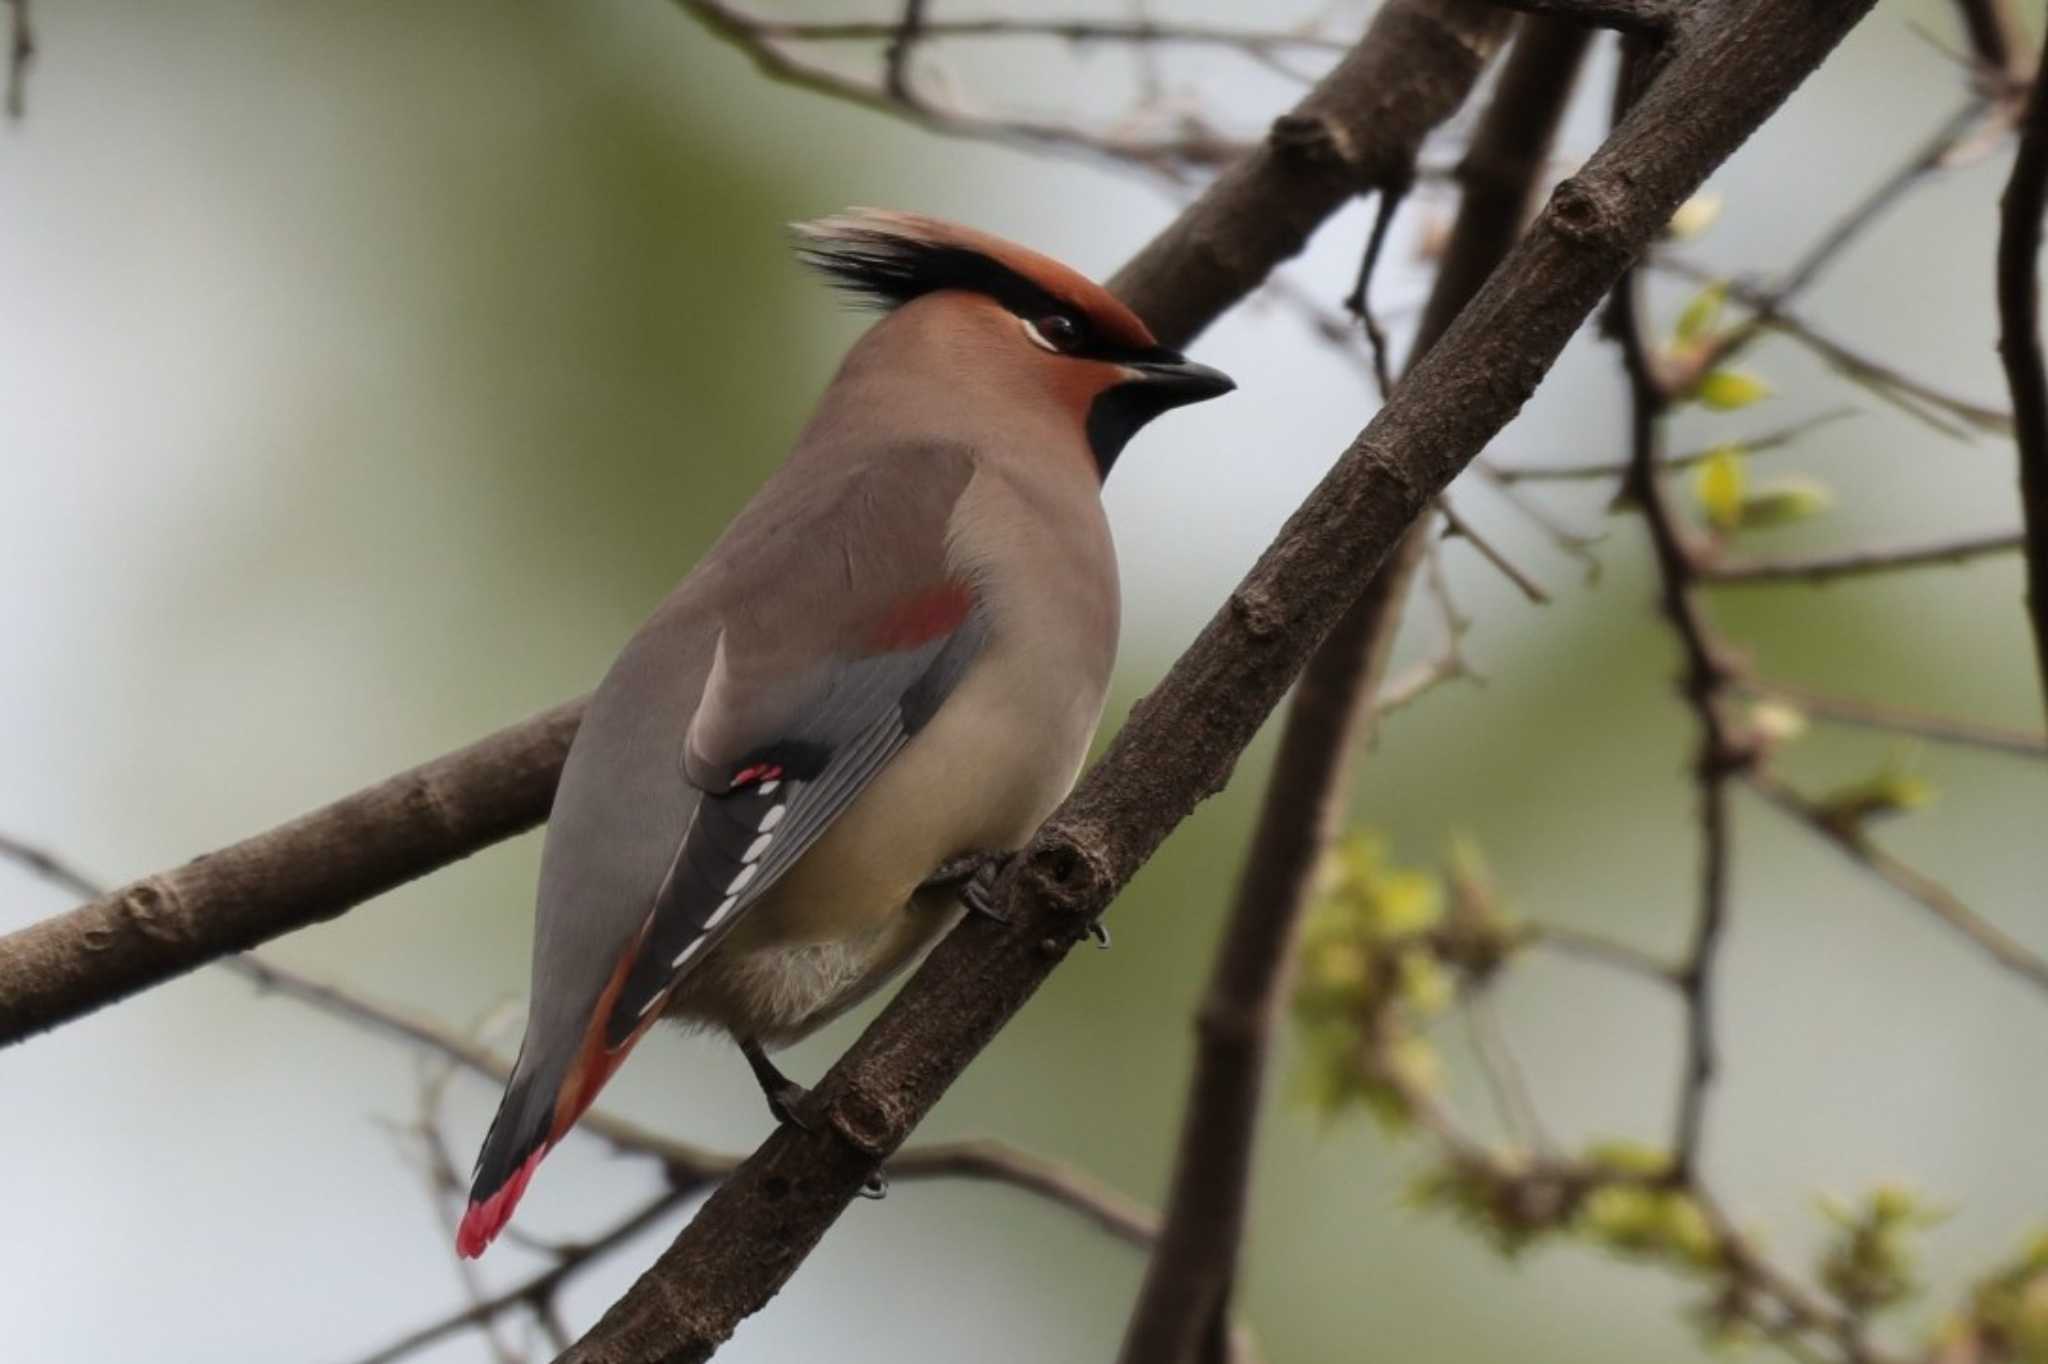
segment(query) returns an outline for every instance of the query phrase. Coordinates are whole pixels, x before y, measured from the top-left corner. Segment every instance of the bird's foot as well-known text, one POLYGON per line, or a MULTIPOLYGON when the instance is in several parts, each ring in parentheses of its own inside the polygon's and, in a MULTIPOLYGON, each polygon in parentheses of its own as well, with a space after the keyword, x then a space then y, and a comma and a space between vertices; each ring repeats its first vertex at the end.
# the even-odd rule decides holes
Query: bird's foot
POLYGON ((805 1115, 810 1106, 810 1090, 783 1075, 767 1056, 759 1042, 753 1039, 742 1039, 739 1045, 762 1090, 771 1113, 779 1124, 793 1126, 805 1131, 813 1130, 811 1123, 805 1115))
POLYGON ((1010 852, 977 852, 950 859, 925 880, 922 888, 955 890, 959 898, 971 913, 1006 925, 1010 921, 995 902, 994 886, 1017 854, 1010 852))
POLYGON ((860 1197, 871 1200, 880 1200, 886 1197, 888 1189, 888 1179, 884 1171, 876 1170, 863 1184, 859 1192, 860 1197))
POLYGON ((1091 938, 1099 950, 1107 950, 1113 945, 1108 928, 1098 920, 1089 924, 1087 930, 1087 936, 1091 938))

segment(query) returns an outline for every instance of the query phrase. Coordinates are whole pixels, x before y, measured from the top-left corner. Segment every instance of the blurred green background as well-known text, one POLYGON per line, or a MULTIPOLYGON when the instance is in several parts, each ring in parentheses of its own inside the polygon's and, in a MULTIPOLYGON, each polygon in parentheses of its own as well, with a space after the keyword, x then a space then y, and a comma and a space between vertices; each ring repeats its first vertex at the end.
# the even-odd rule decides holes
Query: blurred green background
MULTIPOLYGON (((42 6, 27 122, 0 131, 0 640, 0 827, 117 879, 252 832, 581 690, 776 462, 860 322, 790 261, 782 223, 865 202, 968 219, 1105 275, 1171 216, 1177 194, 1108 167, 949 140, 765 82, 661 0, 566 4, 73 0, 42 6)), ((446 1227, 383 1121, 411 1116, 416 1060, 401 1049, 204 972, 0 1056, 0 1313, 14 1360, 347 1360, 460 1301, 446 1227)), ((1933 1292, 1898 1323, 1905 1342, 2048 1212, 2048 1002, 1756 801, 1742 798, 1708 1171, 1742 1221, 1802 1265, 1823 1229, 1812 1198, 1899 1176, 1956 1210, 1928 1239, 1933 1292)), ((1410 862, 1434 860, 1455 830, 1479 839, 1515 910, 1676 952, 1695 900, 1688 724, 1635 521, 1603 517, 1607 488, 1540 494, 1573 525, 1606 530, 1597 585, 1483 486, 1460 505, 1557 596, 1536 609, 1461 546, 1448 559, 1486 684, 1445 688, 1396 718, 1363 768, 1354 808, 1410 862)), ((1284 1055, 1264 1130, 1243 1306, 1270 1358, 1579 1361, 1697 1358, 1680 1285, 1564 1247, 1505 1265, 1468 1233, 1403 1202, 1421 1153, 1356 1119, 1325 1126, 1289 1099, 1284 1055)), ((995 1133, 1084 1166, 1141 1199, 1162 1192, 1189 1055, 1189 1017, 1264 774, 1263 743, 1121 899, 1113 953, 1080 952, 951 1093, 923 1135, 995 1133)), ((1134 1253, 1019 1195, 963 1183, 906 1186, 852 1211, 786 1290, 724 1353, 731 1360, 1097 1359, 1111 1354, 1143 1268, 1134 1253)), ((1374 404, 1356 371, 1280 308, 1250 305, 1193 348, 1240 378, 1240 395, 1140 438, 1107 493, 1124 563, 1128 627, 1106 731, 1160 674, 1374 404)), ((2040 726, 2014 560, 1873 582, 1722 593, 1714 612, 1771 675, 2014 726, 2040 726)), ((1955 41, 1946 5, 1889 1, 1715 182, 1728 207, 1694 254, 1730 272, 1764 271, 1799 249, 1959 101, 1961 72, 1916 26, 1955 41)), ((1681 417, 1676 446, 1729 438, 1848 401, 1866 410, 1778 460, 1834 487, 1835 514, 1755 543, 1793 551, 2003 528, 2016 523, 2008 442, 1950 443, 1845 388, 1787 344, 1752 353, 1778 396, 1746 413, 1681 417)), ((2002 405, 1989 283, 2000 153, 1919 193, 1827 276, 1807 311, 1912 373, 2002 405)), ((503 1012, 524 991, 537 837, 525 837, 275 947, 281 960, 465 1026, 503 1012)), ((1506 984, 1502 1009, 1557 1132, 1662 1141, 1677 1073, 1676 1009, 1641 986, 1573 963, 1530 959, 1506 984)), ((2048 950, 2044 772, 2024 760, 1928 747, 1914 761, 1943 797, 1881 837, 2036 949, 2048 950)), ((661 1036, 606 1093, 612 1107, 704 1144, 751 1148, 768 1120, 738 1055, 712 1041, 661 1036)), ((947 52, 959 96, 990 108, 1111 117, 1137 77, 1123 53, 1031 43, 947 52)), ((1583 338, 1493 453, 1505 463, 1617 455, 1620 387, 1606 349, 1583 338)), ((654 1187, 654 1171, 572 1139, 527 1198, 521 1225, 546 1237, 592 1233, 654 1187)), ((1183 52, 1166 62, 1167 93, 1252 136, 1297 87, 1227 53, 1183 52)), ((1881 735, 1823 729, 1786 754, 1785 772, 1815 790, 1874 771, 1893 748, 1881 735)), ((1355 208, 1292 271, 1328 301, 1347 287, 1367 219, 1355 208)), ((578 1281, 565 1310, 582 1327, 653 1257, 671 1224, 578 1281)), ((1377 295, 1404 327, 1428 284, 1412 244, 1428 204, 1411 213, 1377 295)), ((1569 155, 1596 144, 1611 61, 1603 52, 1565 139, 1569 155)), ((497 1095, 457 1080, 450 1138, 466 1160, 497 1095)), ((5 925, 62 908, 61 893, 8 872, 5 925)), ((797 1049, 789 1069, 813 1076, 852 1038, 855 1018, 797 1049)), ((537 1262, 509 1244, 484 1263, 488 1282, 507 1285, 537 1262)), ((1477 1111, 1481 1096, 1450 1027, 1454 1096, 1477 1111)), ((1222 0, 1156 8, 1165 18, 1245 19, 1222 0)), ((1416 610, 1402 658, 1435 648, 1433 617, 1416 610)), ((487 1359, 473 1336, 422 1358, 487 1359)), ((1685 295, 1655 292, 1664 327, 1685 295)))

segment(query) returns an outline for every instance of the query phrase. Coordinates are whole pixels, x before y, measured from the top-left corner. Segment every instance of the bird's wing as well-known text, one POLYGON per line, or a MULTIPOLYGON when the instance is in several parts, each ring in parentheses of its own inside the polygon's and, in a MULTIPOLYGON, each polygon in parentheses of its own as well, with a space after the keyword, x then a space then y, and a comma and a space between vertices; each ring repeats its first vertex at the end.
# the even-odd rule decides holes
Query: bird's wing
POLYGON ((948 555, 948 523, 974 468, 966 450, 943 446, 820 471, 789 466, 750 504, 695 573, 630 644, 594 697, 551 815, 535 953, 535 992, 521 1057, 481 1154, 458 1246, 475 1255, 504 1224, 539 1159, 591 1103, 679 981, 787 871, 937 710, 976 657, 988 633, 986 606, 948 555))
POLYGON ((829 647, 806 665, 788 656, 797 631, 778 624, 772 600, 727 624, 682 758, 692 783, 704 792, 648 914, 606 1024, 606 1044, 615 1048, 634 1032, 705 953, 762 898, 936 711, 977 655, 987 634, 986 612, 968 583, 947 573, 942 525, 904 527, 913 533, 889 540, 887 564, 869 563, 873 577, 856 587, 834 621, 829 647))

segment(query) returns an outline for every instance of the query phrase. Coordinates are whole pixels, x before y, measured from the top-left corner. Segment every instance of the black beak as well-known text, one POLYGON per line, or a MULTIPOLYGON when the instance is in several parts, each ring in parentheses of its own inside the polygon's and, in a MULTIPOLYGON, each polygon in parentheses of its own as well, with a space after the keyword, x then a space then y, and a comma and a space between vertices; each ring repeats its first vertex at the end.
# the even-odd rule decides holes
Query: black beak
POLYGON ((1218 370, 1193 362, 1176 352, 1161 348, 1118 358, 1129 378, 1101 392, 1094 401, 1087 416, 1086 432, 1100 472, 1105 477, 1129 438, 1155 417, 1172 408, 1208 400, 1234 390, 1235 382, 1218 370))
POLYGON ((1236 386, 1235 381, 1217 369, 1191 361, 1178 353, 1166 351, 1156 357, 1132 363, 1130 367, 1138 373, 1140 382, 1153 400, 1155 411, 1208 400, 1233 391, 1236 386))

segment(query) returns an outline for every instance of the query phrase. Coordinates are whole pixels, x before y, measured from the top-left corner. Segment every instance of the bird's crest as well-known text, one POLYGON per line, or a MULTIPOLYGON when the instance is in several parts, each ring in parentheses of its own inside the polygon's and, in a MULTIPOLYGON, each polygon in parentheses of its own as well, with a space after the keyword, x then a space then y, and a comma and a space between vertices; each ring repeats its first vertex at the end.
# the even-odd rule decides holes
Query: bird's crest
POLYGON ((938 290, 961 290, 989 296, 1014 313, 1029 318, 1058 310, 1082 314, 1106 340, 1122 348, 1147 351, 1158 345, 1148 328, 1130 309, 1101 286, 1050 257, 989 234, 922 215, 871 209, 854 209, 838 215, 794 225, 801 258, 852 295, 888 310, 938 290))

